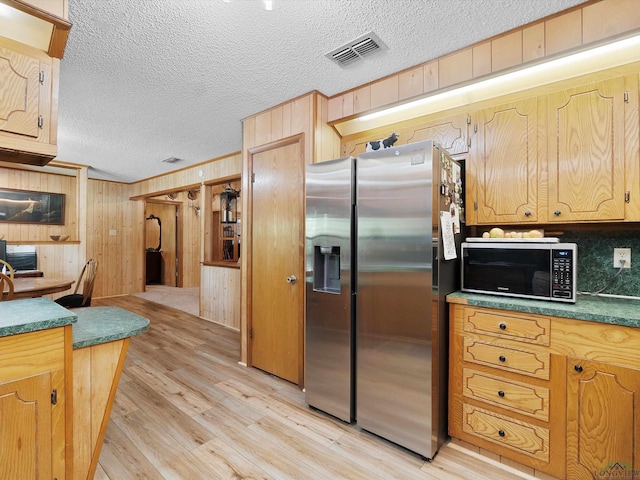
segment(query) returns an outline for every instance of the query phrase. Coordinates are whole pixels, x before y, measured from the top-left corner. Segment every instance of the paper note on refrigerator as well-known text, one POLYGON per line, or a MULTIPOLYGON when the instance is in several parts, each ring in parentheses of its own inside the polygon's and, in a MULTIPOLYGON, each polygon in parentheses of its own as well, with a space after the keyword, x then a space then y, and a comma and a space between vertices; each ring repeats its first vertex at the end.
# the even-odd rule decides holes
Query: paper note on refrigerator
POLYGON ((443 246, 443 256, 445 260, 451 260, 457 258, 453 226, 451 214, 449 211, 440 211, 440 217, 443 246))

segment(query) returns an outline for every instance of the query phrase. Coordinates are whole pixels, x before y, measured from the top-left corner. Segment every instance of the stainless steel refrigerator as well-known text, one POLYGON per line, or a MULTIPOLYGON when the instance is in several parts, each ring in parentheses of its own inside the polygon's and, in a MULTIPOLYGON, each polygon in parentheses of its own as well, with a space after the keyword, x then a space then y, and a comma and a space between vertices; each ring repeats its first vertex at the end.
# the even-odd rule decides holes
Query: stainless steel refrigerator
POLYGON ((346 420, 355 418, 360 427, 431 459, 447 437, 447 351, 448 339, 446 295, 459 288, 459 222, 462 212, 462 168, 431 140, 359 155, 356 160, 345 159, 309 166, 307 173, 307 223, 306 398, 310 405, 346 420), (336 271, 349 287, 323 288, 336 277, 336 271), (325 203, 346 208, 340 215, 332 208, 325 211, 317 206, 325 203), (338 413, 338 403, 343 411, 351 410, 350 418, 338 413), (337 326, 341 313, 349 313, 352 317, 342 319, 337 326), (349 252, 348 258, 342 258, 343 247, 349 252), (347 208, 349 194, 354 204, 347 208), (336 191, 344 192, 338 202, 336 191), (335 394, 340 384, 340 395, 335 394))

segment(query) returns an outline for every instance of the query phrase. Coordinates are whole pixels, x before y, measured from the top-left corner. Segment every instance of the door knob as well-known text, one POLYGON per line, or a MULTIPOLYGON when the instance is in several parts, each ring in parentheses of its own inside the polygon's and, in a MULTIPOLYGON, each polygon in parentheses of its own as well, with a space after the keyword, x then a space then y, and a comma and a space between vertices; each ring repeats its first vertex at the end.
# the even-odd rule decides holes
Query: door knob
POLYGON ((294 275, 290 275, 292 276, 287 277, 286 281, 290 284, 295 284, 297 280, 297 277, 294 275))

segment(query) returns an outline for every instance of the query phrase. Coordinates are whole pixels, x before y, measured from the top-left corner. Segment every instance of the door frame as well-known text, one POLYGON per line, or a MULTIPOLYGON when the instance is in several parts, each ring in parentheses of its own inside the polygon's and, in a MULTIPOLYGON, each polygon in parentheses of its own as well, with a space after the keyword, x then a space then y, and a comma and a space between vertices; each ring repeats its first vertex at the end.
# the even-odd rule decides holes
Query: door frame
MULTIPOLYGON (((167 205, 176 207, 176 226, 174 234, 175 234, 176 246, 176 255, 174 261, 176 261, 176 272, 175 285, 170 286, 183 287, 183 267, 182 250, 183 234, 182 229, 183 217, 182 219, 183 212, 182 203, 177 201, 165 200, 146 198, 145 201, 143 213, 146 222, 147 212, 147 204, 149 203, 167 205)), ((146 277, 146 256, 143 254, 143 278, 146 277)), ((143 231, 143 245, 146 245, 146 227, 143 231)), ((144 291, 146 291, 146 281, 143 281, 144 287, 144 291)))
MULTIPOLYGON (((246 263, 243 264, 243 269, 246 276, 246 297, 243 302, 246 309, 246 330, 241 332, 241 350, 244 343, 246 350, 247 366, 252 367, 252 341, 251 334, 253 322, 252 288, 253 280, 253 260, 252 256, 253 248, 253 177, 254 155, 293 144, 299 144, 301 168, 305 166, 305 147, 304 134, 300 133, 274 142, 247 149, 247 167, 248 175, 243 175, 243 188, 246 193, 246 210, 243 205, 243 253, 246 263)), ((298 339, 298 344, 301 360, 298 366, 298 384, 301 389, 304 385, 304 346, 305 324, 305 296, 303 288, 302 297, 298 305, 300 324, 298 339)), ((304 266, 304 248, 305 230, 303 221, 299 240, 301 247, 299 254, 304 266)), ((304 211, 304 204, 305 186, 303 181, 301 186, 301 193, 303 201, 303 213, 304 211)), ((300 280, 304 280, 304 275, 300 280)))

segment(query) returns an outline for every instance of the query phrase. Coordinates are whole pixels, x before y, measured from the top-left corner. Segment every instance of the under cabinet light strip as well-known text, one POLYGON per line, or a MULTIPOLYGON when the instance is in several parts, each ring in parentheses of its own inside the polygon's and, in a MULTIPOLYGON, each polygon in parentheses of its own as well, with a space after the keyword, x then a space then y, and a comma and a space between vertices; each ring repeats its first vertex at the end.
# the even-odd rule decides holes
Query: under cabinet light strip
POLYGON ((420 116, 430 112, 420 111, 424 106, 444 102, 453 102, 447 108, 471 103, 497 96, 515 92, 601 70, 640 60, 640 34, 631 37, 566 56, 483 80, 439 93, 410 102, 362 116, 356 119, 361 122, 367 122, 378 118, 392 116, 399 113, 415 110, 415 116, 420 116))

